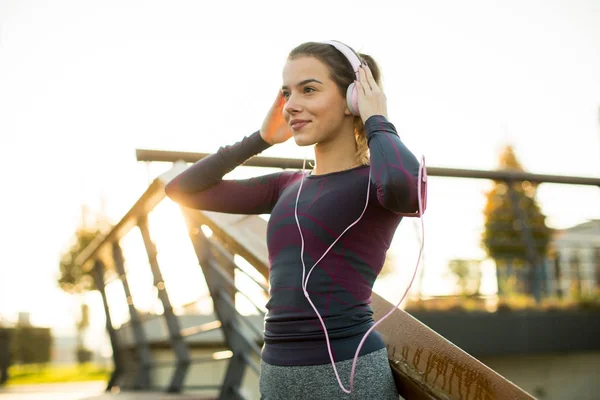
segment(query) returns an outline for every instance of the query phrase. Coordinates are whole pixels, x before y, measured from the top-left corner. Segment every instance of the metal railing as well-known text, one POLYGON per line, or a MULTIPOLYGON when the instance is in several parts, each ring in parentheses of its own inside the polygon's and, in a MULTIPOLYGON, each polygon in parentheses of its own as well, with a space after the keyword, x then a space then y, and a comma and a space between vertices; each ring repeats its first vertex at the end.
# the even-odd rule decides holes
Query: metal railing
MULTIPOLYGON (((163 390, 167 392, 180 392, 184 390, 218 391, 220 398, 245 398, 239 389, 247 366, 258 376, 261 368, 255 360, 260 358, 261 332, 258 324, 249 318, 240 318, 235 308, 235 297, 237 293, 245 294, 237 290, 234 278, 236 272, 245 274, 266 294, 268 287, 235 263, 232 253, 226 249, 226 244, 204 234, 200 228, 202 224, 202 215, 186 213, 190 237, 213 301, 215 319, 183 328, 179 317, 175 315, 165 280, 158 262, 158 252, 150 234, 148 215, 164 198, 164 185, 174 173, 183 169, 181 165, 168 174, 155 180, 137 202, 106 236, 97 238, 75 261, 94 276, 96 285, 102 296, 106 317, 106 327, 113 350, 114 370, 108 383, 107 391, 116 387, 132 390, 163 390), (120 242, 134 227, 140 231, 153 280, 152 284, 162 307, 162 314, 141 316, 135 304, 120 242), (190 366, 205 363, 217 363, 227 361, 227 365, 222 382, 186 383, 186 375, 190 366), (117 281, 122 285, 129 313, 129 321, 117 330, 113 320, 106 287, 117 281), (148 339, 147 324, 157 318, 162 319, 167 328, 168 335, 166 339, 148 339), (172 368, 172 372, 167 387, 159 387, 152 378, 154 370, 172 368), (155 348, 166 348, 174 354, 174 360, 160 361, 154 358, 155 348), (192 348, 205 346, 211 350, 208 355, 192 357, 192 348), (220 330, 224 338, 213 337, 207 341, 197 340, 199 336, 210 334, 220 330), (220 346, 227 351, 217 351, 220 346)), ((264 316, 263 308, 255 304, 261 320, 264 316)), ((246 300, 255 303, 253 299, 246 295, 246 300)), ((202 299, 198 297, 192 304, 202 299)), ((218 234, 218 227, 213 227, 218 234)))
MULTIPOLYGON (((515 287, 508 288, 508 292, 512 291, 528 293, 538 305, 545 298, 562 299, 572 297, 585 297, 595 293, 600 297, 600 240, 593 246, 571 238, 560 239, 554 236, 548 254, 541 255, 537 249, 534 227, 520 204, 522 200, 515 189, 515 184, 525 183, 529 186, 546 186, 559 185, 565 188, 600 188, 600 178, 528 173, 524 172, 500 170, 492 171, 431 167, 427 167, 428 176, 436 178, 455 178, 459 182, 467 179, 480 182, 488 181, 505 183, 512 214, 516 219, 512 222, 518 225, 520 237, 516 238, 524 247, 523 259, 512 260, 508 259, 502 260, 504 266, 498 269, 498 283, 499 293, 505 294, 505 289, 516 281, 515 287), (526 263, 525 269, 519 266, 526 263)), ((136 152, 137 160, 143 162, 172 162, 176 161, 192 163, 206 157, 210 153, 178 152, 138 149, 136 152)), ((260 156, 249 159, 243 166, 285 169, 302 169, 303 160, 260 156)), ((600 206, 594 209, 600 222, 600 206)), ((315 163, 311 160, 307 160, 307 170, 315 163)), ((567 203, 565 213, 570 211, 572 203, 567 203)), ((430 196, 430 209, 436 199, 430 196)), ((600 203, 600 191, 595 191, 600 203)), ((452 230, 446 230, 447 235, 453 235, 452 230)), ((455 213, 459 215, 467 210, 460 210, 455 213)))
MULTIPOLYGON (((260 372, 259 361, 262 342, 262 325, 256 323, 264 318, 264 307, 256 302, 256 297, 240 290, 235 277, 243 274, 264 297, 267 293, 268 262, 265 238, 266 222, 258 216, 243 216, 204 212, 181 208, 195 254, 208 288, 214 311, 214 320, 197 319, 199 323, 182 328, 182 317, 176 315, 158 259, 156 246, 150 234, 148 216, 165 197, 164 185, 188 166, 184 162, 196 161, 208 154, 164 152, 137 150, 138 161, 176 162, 171 170, 154 180, 142 196, 108 234, 95 240, 75 261, 93 274, 102 297, 107 321, 106 327, 113 349, 114 370, 107 389, 118 386, 124 389, 144 390, 153 389, 174 392, 189 390, 206 390, 224 399, 247 398, 243 388, 247 371, 251 371, 256 379, 260 372), (140 229, 154 288, 163 311, 156 316, 143 317, 135 306, 120 241, 134 228, 140 229), (111 317, 111 309, 106 287, 113 282, 121 282, 127 304, 130 321, 118 329, 111 317), (189 368, 194 364, 224 363, 222 376, 207 382, 187 381, 189 368), (167 327, 168 336, 163 340, 150 339, 145 324, 159 317, 167 327), (256 318, 241 315, 236 305, 241 295, 254 309, 256 318), (156 369, 171 369, 167 385, 159 388, 156 383, 156 369), (157 348, 166 349, 174 356, 172 360, 156 360, 157 348), (237 262, 236 257, 240 257, 255 270, 251 273, 237 262), (208 349, 208 355, 195 357, 191 354, 200 348, 208 349), (197 338, 208 335, 212 338, 202 341, 197 338), (255 272, 263 277, 259 280, 255 272)), ((531 399, 529 395, 403 311, 399 309, 380 325, 378 330, 386 342, 398 388, 406 399, 449 399, 470 398, 469 393, 483 399, 531 399)), ((434 176, 502 180, 508 182, 527 181, 600 186, 600 179, 488 171, 473 171, 428 167, 428 176, 434 176)), ((262 166, 278 168, 300 168, 301 160, 254 157, 245 166, 262 166)), ((391 308, 391 303, 374 293, 372 306, 377 320, 391 308)), ((528 241, 526 231, 522 239, 528 241)))

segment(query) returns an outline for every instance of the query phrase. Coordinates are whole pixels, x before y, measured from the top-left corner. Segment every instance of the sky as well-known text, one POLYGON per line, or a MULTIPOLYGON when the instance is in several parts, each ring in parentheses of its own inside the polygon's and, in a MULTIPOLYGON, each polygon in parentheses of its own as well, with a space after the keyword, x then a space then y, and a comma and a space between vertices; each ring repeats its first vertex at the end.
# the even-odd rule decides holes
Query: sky
MULTIPOLYGON (((59 258, 80 220, 82 203, 97 211, 102 205, 113 223, 119 220, 143 192, 152 178, 169 168, 169 164, 149 165, 135 161, 136 148, 212 152, 257 130, 281 83, 281 72, 288 51, 304 41, 336 39, 374 57, 381 66, 390 120, 395 124, 403 140, 416 155, 424 154, 429 166, 457 168, 495 169, 501 147, 512 144, 521 163, 530 172, 563 175, 600 176, 600 2, 590 0, 510 1, 307 1, 299 2, 253 1, 54 1, 0 0, 0 169, 3 183, 0 195, 0 320, 14 321, 19 311, 31 312, 33 323, 52 327, 60 332, 71 332, 77 304, 55 286, 59 258)), ((484 258, 478 242, 482 227, 482 209, 490 182, 461 179, 431 178, 425 226, 425 293, 447 292, 445 265, 452 258, 484 258)), ((542 185, 537 198, 552 227, 563 228, 600 216, 599 189, 562 185, 542 185)), ((419 228, 412 220, 400 226, 392 249, 398 256, 400 285, 405 285, 416 263, 419 228)), ((167 215, 153 225, 153 234, 164 238, 155 240, 177 246, 171 231, 182 226, 175 208, 166 204, 167 215)), ((291 141, 269 149, 262 155, 303 158, 306 152, 291 141)), ((236 172, 238 177, 268 172, 252 169, 236 172)), ((88 301, 98 304, 97 295, 88 301)))

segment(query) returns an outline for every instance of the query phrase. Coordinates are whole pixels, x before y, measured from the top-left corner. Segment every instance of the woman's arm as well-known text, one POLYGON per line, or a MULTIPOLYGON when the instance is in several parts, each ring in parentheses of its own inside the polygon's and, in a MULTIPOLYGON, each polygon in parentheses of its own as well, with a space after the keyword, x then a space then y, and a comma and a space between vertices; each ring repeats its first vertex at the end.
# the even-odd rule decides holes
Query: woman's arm
POLYGON ((370 159, 372 171, 371 179, 377 190, 377 199, 383 207, 393 212, 400 213, 412 213, 418 211, 418 179, 419 163, 417 159, 408 149, 400 139, 393 124, 388 121, 383 115, 373 115, 366 120, 365 126, 370 153, 370 159))
POLYGON ((204 210, 228 213, 251 214, 259 214, 270 213, 278 198, 281 181, 288 178, 289 173, 281 172, 248 179, 234 180, 223 180, 222 177, 253 156, 258 154, 271 146, 261 136, 258 130, 233 145, 222 147, 215 153, 195 163, 167 184, 165 190, 168 197, 180 204, 187 207, 204 210))

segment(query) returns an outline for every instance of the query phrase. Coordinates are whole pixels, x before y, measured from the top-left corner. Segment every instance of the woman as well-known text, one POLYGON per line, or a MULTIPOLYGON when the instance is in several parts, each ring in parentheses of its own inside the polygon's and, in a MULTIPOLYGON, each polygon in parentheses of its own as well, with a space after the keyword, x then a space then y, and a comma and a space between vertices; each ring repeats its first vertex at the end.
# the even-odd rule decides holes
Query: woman
POLYGON ((260 388, 262 399, 398 399, 384 343, 376 330, 363 338, 374 323, 370 300, 373 285, 383 265, 386 253, 403 214, 418 211, 417 189, 418 161, 401 141, 394 127, 387 119, 386 98, 380 88, 378 67, 372 58, 363 54, 357 54, 363 64, 354 70, 347 56, 330 43, 309 42, 296 47, 289 55, 283 71, 283 85, 259 130, 232 145, 220 148, 216 153, 197 162, 170 182, 166 188, 167 195, 179 204, 196 209, 243 214, 271 214, 266 232, 270 264, 270 290, 265 326, 261 365, 260 388), (244 180, 222 180, 223 176, 251 157, 292 137, 299 146, 314 145, 315 165, 312 172, 284 171, 244 180), (354 82, 356 86, 358 113, 346 99, 347 88, 354 82), (355 353, 360 346, 353 384, 349 382, 355 353))

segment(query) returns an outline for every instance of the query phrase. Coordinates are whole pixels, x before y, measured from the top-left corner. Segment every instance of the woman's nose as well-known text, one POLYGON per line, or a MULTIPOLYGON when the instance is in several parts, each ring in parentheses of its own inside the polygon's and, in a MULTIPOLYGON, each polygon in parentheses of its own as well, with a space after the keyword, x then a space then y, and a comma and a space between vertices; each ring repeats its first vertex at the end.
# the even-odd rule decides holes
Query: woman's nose
POLYGON ((301 105, 297 102, 295 97, 291 94, 286 101, 286 103, 284 107, 284 110, 288 113, 292 114, 296 113, 301 110, 301 105))

